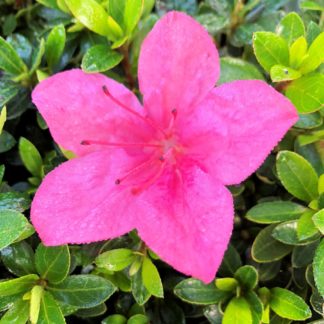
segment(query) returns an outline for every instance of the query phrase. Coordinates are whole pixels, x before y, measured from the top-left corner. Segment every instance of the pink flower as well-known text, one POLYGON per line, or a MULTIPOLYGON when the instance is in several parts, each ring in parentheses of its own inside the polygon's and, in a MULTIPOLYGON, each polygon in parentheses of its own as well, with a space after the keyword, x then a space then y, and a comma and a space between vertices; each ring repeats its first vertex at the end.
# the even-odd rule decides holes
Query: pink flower
POLYGON ((259 167, 271 150, 297 120, 297 115, 293 106, 287 99, 264 82, 255 80, 233 82, 214 88, 219 75, 219 57, 212 40, 202 26, 185 14, 171 11, 158 22, 143 43, 139 63, 139 86, 144 98, 143 107, 132 92, 119 83, 100 74, 86 74, 77 69, 59 73, 40 83, 33 92, 33 101, 46 121, 55 141, 66 149, 74 151, 78 157, 64 163, 46 176, 37 192, 32 205, 31 214, 32 222, 45 245, 58 245, 68 243, 86 243, 117 237, 135 228, 144 242, 164 260, 178 270, 207 282, 213 279, 228 244, 233 224, 233 206, 232 197, 225 185, 239 184, 259 167))

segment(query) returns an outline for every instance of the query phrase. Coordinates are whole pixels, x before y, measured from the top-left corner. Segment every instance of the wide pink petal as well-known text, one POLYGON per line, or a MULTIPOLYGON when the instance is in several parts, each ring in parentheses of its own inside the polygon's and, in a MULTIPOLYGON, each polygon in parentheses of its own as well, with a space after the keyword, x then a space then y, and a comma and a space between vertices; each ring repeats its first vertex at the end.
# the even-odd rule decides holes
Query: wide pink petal
POLYGON ((129 158, 121 149, 112 154, 108 151, 94 152, 82 157, 73 159, 62 164, 46 176, 36 194, 31 207, 31 220, 42 241, 47 245, 59 245, 67 243, 85 243, 103 240, 121 235, 129 231, 135 227, 135 220, 141 218, 142 214, 136 206, 137 201, 127 187, 116 185, 115 180, 125 173, 125 170, 130 167, 129 158))
POLYGON ((191 105, 198 102, 214 87, 219 75, 219 59, 217 50, 212 39, 201 25, 188 15, 178 12, 170 12, 157 22, 153 29, 148 35, 144 41, 141 50, 139 61, 139 68, 138 73, 140 89, 144 96, 145 106, 151 115, 156 119, 161 120, 161 114, 168 113, 173 109, 185 111, 189 109, 191 105), (153 104, 158 101, 158 105, 153 104))
POLYGON ((232 197, 228 190, 221 184, 213 180, 210 176, 194 166, 188 167, 183 166, 181 170, 174 173, 169 169, 157 183, 152 186, 138 198, 145 207, 146 211, 138 221, 137 227, 140 236, 148 246, 166 262, 179 271, 200 279, 208 283, 214 278, 228 244, 232 230, 233 222, 233 210, 232 197))
POLYGON ((143 114, 143 109, 134 94, 122 85, 111 79, 101 74, 87 74, 78 69, 75 69, 59 73, 42 81, 34 90, 32 94, 33 101, 44 118, 55 141, 64 148, 73 151, 79 155, 83 155, 87 153, 99 149, 98 145, 85 146, 79 144, 84 140, 94 140, 134 142, 142 141, 146 135, 145 130, 150 127, 144 122, 118 106, 105 95, 102 88, 105 85, 116 98, 127 106, 137 111, 138 113, 143 114))
MULTIPOLYGON (((224 146, 220 148, 221 154, 216 151, 209 151, 207 157, 202 162, 206 170, 217 179, 226 185, 233 184, 237 184, 243 181, 259 167, 288 130, 298 119, 296 110, 290 101, 263 81, 253 80, 246 80, 242 81, 236 81, 222 85, 214 89, 196 109, 200 111, 200 114, 204 115, 206 110, 210 113, 213 109, 215 116, 215 120, 221 119, 223 124, 227 126, 227 139, 224 143, 224 146)), ((205 124, 201 124, 202 132, 205 128, 205 124)), ((202 151, 205 143, 201 142, 202 151)), ((188 128, 187 132, 191 132, 188 128)))

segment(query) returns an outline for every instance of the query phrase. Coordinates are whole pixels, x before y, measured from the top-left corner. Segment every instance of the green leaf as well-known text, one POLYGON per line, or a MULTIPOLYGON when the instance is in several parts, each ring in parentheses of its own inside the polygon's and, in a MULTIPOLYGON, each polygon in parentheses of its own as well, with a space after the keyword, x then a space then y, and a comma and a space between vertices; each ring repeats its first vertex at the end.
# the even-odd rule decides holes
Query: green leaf
POLYGON ((23 61, 20 58, 17 53, 11 45, 7 42, 6 42, 4 38, 0 37, 0 68, 9 73, 16 76, 21 75, 21 74, 26 72, 27 68, 23 61))
POLYGON ((110 35, 110 31, 108 27, 108 14, 100 4, 94 0, 65 0, 67 6, 74 16, 84 25, 89 29, 101 35, 106 36, 110 35))
POLYGON ((284 221, 293 220, 298 219, 306 209, 305 207, 296 203, 289 201, 274 201, 272 202, 266 202, 258 204, 250 209, 247 213, 245 217, 251 221, 262 224, 266 224, 277 223, 284 221))
POLYGON ((18 94, 19 88, 19 86, 15 83, 12 81, 7 79, 1 78, 0 81, 0 107, 2 107, 5 105, 18 94))
POLYGON ((134 315, 128 319, 127 324, 149 324, 150 322, 148 317, 142 314, 138 314, 134 315))
POLYGON ((128 266, 134 261, 135 257, 132 250, 123 248, 112 250, 103 253, 98 256, 95 261, 98 267, 102 267, 112 271, 118 271, 122 270, 128 266))
POLYGON ((19 153, 22 160, 24 164, 27 169, 32 175, 42 177, 43 175, 43 163, 42 158, 39 152, 32 142, 23 137, 21 137, 19 141, 19 153))
POLYGON ((30 305, 30 320, 32 324, 36 324, 38 321, 39 313, 40 309, 40 305, 42 297, 43 297, 44 289, 42 286, 36 285, 32 288, 31 292, 30 305))
POLYGON ((314 257, 315 251, 319 243, 318 239, 317 241, 311 243, 306 245, 300 246, 295 246, 293 251, 292 254, 292 266, 295 268, 299 268, 307 266, 312 263, 314 257))
POLYGON ((163 287, 159 273, 156 267, 151 260, 147 257, 145 257, 143 261, 142 268, 142 280, 144 285, 151 295, 162 298, 163 296, 163 287))
POLYGON ((0 297, 14 295, 25 292, 31 289, 36 283, 39 278, 38 276, 34 274, 30 274, 30 275, 23 276, 15 279, 0 281, 0 297))
POLYGON ((289 62, 289 51, 287 42, 281 37, 273 33, 269 32, 256 32, 253 36, 253 44, 254 52, 258 61, 263 68, 268 72, 270 71, 271 67, 275 65, 279 65, 288 66, 289 62))
POLYGON ((260 71, 252 64, 241 59, 229 57, 222 57, 220 60, 221 67, 221 71, 220 78, 218 82, 219 85, 224 83, 229 82, 236 80, 240 80, 257 79, 264 80, 264 78, 260 71))
POLYGON ((23 232, 28 222, 24 215, 16 211, 12 210, 0 210, 0 250, 14 242, 23 232))
POLYGON ((314 259, 313 264, 314 278, 316 286, 318 290, 322 297, 324 297, 324 239, 322 239, 320 244, 316 250, 314 259))
POLYGON ((27 323, 29 316, 29 303, 24 300, 20 299, 16 301, 13 304, 0 320, 0 324, 23 324, 27 323))
POLYGON ((277 156, 277 160, 276 165, 279 178, 285 188, 289 192, 294 196, 304 201, 309 202, 318 197, 317 189, 318 181, 318 177, 315 171, 309 162, 301 156, 293 152, 287 151, 281 151, 277 156))
POLYGON ((203 310, 204 315, 211 324, 222 324, 222 321, 223 315, 218 306, 219 305, 210 305, 206 307, 204 307, 204 312, 203 310))
POLYGON ((232 299, 231 300, 227 306, 224 313, 222 324, 252 324, 252 315, 249 304, 244 297, 236 297, 232 299))
POLYGON ((30 245, 23 241, 21 242, 12 244, 5 248, 0 251, 2 260, 5 266, 13 273, 18 276, 21 276, 34 273, 36 272, 34 264, 34 254, 33 250, 30 245))
POLYGON ((324 61, 324 50, 323 52, 324 44, 324 32, 320 33, 316 38, 310 46, 306 56, 304 60, 303 60, 299 69, 302 74, 306 74, 316 70, 319 65, 324 61))
POLYGON ((293 245, 302 245, 307 244, 314 241, 318 239, 318 235, 312 236, 305 240, 301 240, 298 238, 297 231, 297 221, 287 221, 289 222, 284 222, 276 226, 274 230, 273 231, 272 236, 277 240, 283 243, 293 245))
POLYGON ((28 73, 29 76, 32 76, 38 68, 40 66, 43 56, 45 52, 45 43, 44 39, 41 39, 38 47, 34 52, 33 54, 32 65, 28 73))
POLYGON ((288 67, 280 65, 275 65, 271 67, 270 74, 271 78, 273 82, 277 82, 288 81, 297 79, 301 77, 301 73, 298 71, 288 67))
POLYGON ((30 200, 27 194, 18 192, 11 191, 13 192, 6 192, 0 193, 0 210, 5 210, 9 209, 14 210, 20 212, 22 212, 30 208, 30 200))
POLYGON ((307 129, 310 129, 315 128, 321 125, 322 125, 323 122, 322 117, 319 112, 316 112, 308 114, 303 114, 299 115, 299 119, 297 123, 293 126, 295 127, 307 129))
POLYGON ((288 290, 281 288, 276 287, 271 289, 270 307, 275 313, 284 318, 300 321, 304 320, 311 317, 311 311, 308 306, 301 297, 288 290))
POLYGON ((55 247, 45 247, 41 242, 37 248, 35 256, 35 262, 36 268, 41 277, 45 279, 54 284, 62 282, 67 276, 69 272, 70 266, 70 255, 68 246, 64 245, 55 247))
POLYGON ((49 292, 45 291, 43 295, 41 300, 39 316, 37 324, 64 324, 66 323, 64 317, 60 308, 57 303, 53 297, 49 292))
POLYGON ((52 285, 48 286, 48 290, 49 290, 56 300, 63 302, 67 304, 81 308, 88 308, 93 307, 100 304, 110 297, 116 290, 116 287, 109 281, 101 277, 94 275, 73 275, 68 277, 62 282, 56 285, 52 285))
POLYGON ((253 259, 259 262, 270 262, 281 259, 292 251, 292 246, 287 245, 279 242, 272 237, 272 232, 276 225, 270 225, 260 231, 254 241, 252 247, 252 251, 251 251, 253 259))
POLYGON ((114 51, 107 45, 99 44, 101 45, 96 45, 88 49, 82 60, 82 64, 81 66, 84 71, 88 73, 93 73, 106 71, 116 66, 122 61, 123 57, 120 53, 114 51))
POLYGON ((232 278, 217 278, 215 282, 217 288, 224 291, 233 291, 237 288, 238 284, 238 282, 236 279, 232 278))
POLYGON ((244 296, 246 300, 249 304, 251 312, 252 318, 252 322, 253 324, 257 324, 261 323, 261 321, 263 313, 263 305, 260 299, 256 293, 252 291, 248 291, 244 296))
POLYGON ((0 135, 0 153, 3 153, 8 151, 14 147, 16 143, 16 141, 14 137, 9 133, 8 132, 3 130, 1 134, 0 135))
POLYGON ((49 34, 45 44, 45 56, 48 64, 50 68, 52 70, 56 63, 57 64, 64 50, 66 38, 65 28, 64 28, 63 24, 62 24, 53 28, 49 34))
POLYGON ((212 12, 205 12, 207 13, 198 14, 195 18, 201 25, 207 29, 208 33, 212 35, 215 35, 229 24, 229 18, 230 17, 219 14, 212 12))
POLYGON ((287 14, 281 21, 278 27, 279 34, 287 41, 289 45, 293 43, 298 37, 305 36, 305 27, 303 22, 301 18, 297 13, 293 12, 292 12, 288 14, 287 14))
POLYGON ((175 286, 174 291, 175 295, 184 301, 193 304, 202 305, 206 305, 215 304, 227 298, 230 294, 227 292, 217 289, 214 283, 209 284, 205 284, 199 280, 195 279, 185 279, 179 283, 175 286))
POLYGON ((73 315, 80 317, 88 318, 89 317, 96 317, 106 313, 107 309, 107 307, 105 303, 103 303, 91 308, 85 308, 77 310, 73 315))
POLYGON ((225 253, 220 267, 218 273, 222 275, 223 276, 230 276, 234 275, 235 271, 242 265, 242 262, 239 254, 234 247, 230 244, 229 244, 225 253))
POLYGON ((304 58, 307 52, 307 42, 304 36, 297 38, 290 47, 289 52, 289 58, 290 56, 289 62, 290 66, 296 69, 298 69, 304 58))
POLYGON ((321 29, 319 25, 312 21, 308 24, 307 29, 307 43, 309 44, 313 43, 313 42, 316 38, 321 32, 321 29))
POLYGON ((140 19, 142 13, 144 0, 127 0, 126 2, 124 14, 124 23, 126 35, 131 35, 131 34, 138 23, 140 19))
POLYGON ((235 273, 234 277, 238 280, 243 288, 247 290, 251 290, 255 288, 258 283, 258 274, 256 270, 253 266, 247 265, 240 267, 235 273))
POLYGON ((0 134, 1 134, 5 123, 7 119, 7 109, 5 105, 1 110, 0 115, 0 134))
POLYGON ((311 210, 307 210, 300 218, 297 222, 297 235, 299 240, 304 240, 308 239, 312 237, 318 233, 318 231, 312 219, 312 218, 315 213, 315 211, 311 210))
POLYGON ((323 209, 319 211, 312 217, 312 219, 313 221, 318 230, 324 235, 324 209, 323 209))
POLYGON ((127 322, 127 318, 125 316, 118 314, 114 314, 109 316, 103 320, 102 320, 101 324, 126 324, 127 322))
POLYGON ((136 271, 134 275, 131 276, 131 288, 134 298, 139 305, 143 305, 148 301, 151 296, 151 295, 144 285, 143 283, 142 276, 142 272, 140 271, 136 271))
POLYGON ((306 10, 307 10, 324 11, 324 6, 322 5, 321 5, 315 1, 312 1, 304 0, 300 2, 300 8, 306 10))

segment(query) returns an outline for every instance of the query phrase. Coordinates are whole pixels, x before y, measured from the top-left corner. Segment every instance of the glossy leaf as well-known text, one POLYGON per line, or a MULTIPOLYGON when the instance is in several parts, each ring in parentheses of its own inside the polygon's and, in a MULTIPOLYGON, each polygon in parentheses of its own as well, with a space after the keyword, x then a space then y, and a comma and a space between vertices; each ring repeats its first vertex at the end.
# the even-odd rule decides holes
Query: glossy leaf
POLYGON ((60 308, 57 303, 53 297, 49 292, 45 291, 42 297, 40 305, 40 309, 39 316, 37 324, 62 324, 66 323, 64 317, 60 308))
POLYGON ((217 289, 214 283, 208 284, 208 285, 203 283, 199 280, 195 279, 187 279, 182 281, 175 286, 174 290, 174 294, 184 301, 193 304, 202 305, 206 305, 215 304, 225 299, 229 296, 229 293, 217 289))
POLYGON ((308 239, 312 237, 318 233, 318 231, 312 219, 313 215, 314 215, 315 211, 311 210, 308 210, 301 216, 297 223, 297 235, 300 241, 308 239))
POLYGON ((14 295, 25 292, 31 289, 36 283, 36 282, 39 278, 38 276, 34 274, 30 274, 30 275, 23 276, 15 279, 6 280, 4 281, 0 281, 0 297, 14 295))
POLYGON ((301 18, 297 13, 293 12, 287 14, 281 21, 278 27, 279 32, 282 37, 287 41, 289 45, 293 43, 293 41, 297 39, 298 37, 305 36, 305 27, 303 22, 301 18))
POLYGON ((65 46, 66 36, 65 29, 63 25, 62 24, 53 28, 49 34, 45 44, 45 56, 48 64, 51 69, 53 69, 54 65, 58 62, 63 52, 65 46))
POLYGON ((118 314, 114 314, 109 316, 103 320, 102 320, 101 324, 126 324, 127 322, 127 318, 125 316, 118 314))
POLYGON ((324 298, 324 241, 323 238, 320 244, 316 250, 313 264, 314 278, 316 286, 322 297, 324 298))
POLYGON ((18 192, 11 191, 13 192, 6 192, 0 193, 0 210, 8 210, 6 209, 14 210, 20 212, 22 212, 30 208, 30 200, 27 194, 18 192))
MULTIPOLYGON (((133 296, 136 301, 139 305, 143 305, 148 301, 151 296, 151 295, 144 285, 143 282, 142 275, 141 271, 136 271, 131 277, 131 287, 133 296)), ((139 266, 141 265, 139 262, 139 266)))
POLYGON ((270 306, 273 311, 281 317, 299 321, 304 320, 311 317, 311 312, 308 306, 301 297, 286 289, 280 288, 272 288, 271 291, 270 306))
POLYGON ((138 22, 140 19, 142 13, 144 0, 127 0, 126 2, 124 14, 124 21, 125 31, 127 35, 131 35, 138 22))
POLYGON ((151 260, 147 257, 143 259, 142 270, 142 280, 145 287, 148 291, 148 292, 154 296, 162 298, 163 296, 163 287, 161 279, 158 271, 156 267, 151 260))
POLYGON ((1 317, 0 322, 2 324, 23 324, 27 323, 29 316, 29 304, 27 301, 20 299, 13 303, 12 307, 1 317))
POLYGON ((272 202, 266 202, 258 204, 253 207, 247 212, 246 217, 249 220, 257 223, 264 224, 278 223, 280 222, 298 219, 306 209, 305 207, 299 204, 293 202, 287 201, 274 201, 272 202))
POLYGON ((128 319, 127 324, 149 324, 150 322, 148 317, 142 314, 138 314, 134 315, 128 319))
POLYGON ((32 65, 28 73, 30 77, 31 76, 36 72, 41 63, 41 61, 45 52, 45 42, 43 38, 40 41, 39 45, 35 50, 33 53, 32 64, 32 65))
POLYGON ((101 254, 97 257, 95 261, 98 267, 102 267, 112 271, 118 271, 122 270, 128 266, 134 261, 135 257, 132 250, 123 248, 119 249, 118 249, 107 251, 101 254))
POLYGON ((261 322, 263 313, 263 305, 260 299, 257 294, 253 291, 250 291, 246 293, 244 297, 249 304, 251 312, 252 318, 252 323, 254 324, 258 324, 261 322))
POLYGON ((278 175, 282 183, 286 190, 296 197, 307 202, 309 202, 317 198, 318 194, 317 191, 318 177, 315 171, 309 162, 301 156, 293 152, 287 151, 281 151, 277 156, 277 162, 276 164, 278 175))
POLYGON ((237 288, 238 284, 238 281, 234 278, 217 278, 215 282, 217 288, 224 291, 233 291, 237 288))
POLYGON ((94 275, 73 275, 68 277, 62 282, 56 285, 50 285, 48 289, 56 300, 63 302, 67 304, 81 308, 88 308, 93 307, 100 304, 110 297, 116 290, 116 287, 109 281, 101 277, 94 275))
POLYGON ((290 66, 296 69, 299 68, 299 67, 303 60, 307 52, 307 42, 305 38, 306 37, 301 36, 294 41, 290 47, 289 52, 290 62, 290 66))
POLYGON ((273 82, 280 82, 293 80, 297 79, 301 77, 301 73, 300 72, 289 67, 284 66, 280 65, 275 65, 271 67, 270 74, 271 78, 273 82))
POLYGON ((47 247, 40 243, 37 248, 35 255, 35 262, 36 268, 41 277, 47 280, 51 283, 56 284, 61 282, 67 277, 70 267, 70 255, 68 246, 64 245, 55 247, 47 247))
POLYGON ((0 210, 0 249, 4 248, 14 242, 23 232, 28 222, 24 215, 16 211, 12 210, 0 210))
POLYGON ((271 67, 275 65, 279 65, 288 66, 289 62, 289 51, 287 42, 281 37, 273 33, 267 32, 256 32, 253 37, 253 44, 254 52, 258 61, 263 68, 268 72, 270 72, 271 67))
POLYGON ((324 235, 324 209, 322 209, 319 211, 314 215, 313 215, 312 219, 315 225, 320 232, 324 235))
POLYGON ((235 273, 234 277, 240 282, 241 286, 245 288, 247 290, 251 290, 255 288, 258 283, 258 274, 255 268, 249 265, 245 265, 237 270, 235 273))
POLYGON ((43 297, 44 289, 42 286, 36 285, 31 289, 30 306, 30 320, 32 324, 37 323, 38 321, 39 313, 40 309, 40 305, 42 297, 43 297))
POLYGON ((110 49, 109 45, 96 45, 88 49, 88 50, 84 56, 82 62, 82 68, 85 72, 92 73, 101 72, 106 71, 114 67, 119 64, 123 60, 123 56, 119 53, 110 49))
POLYGON ((276 225, 270 225, 260 231, 254 241, 252 247, 252 258, 258 262, 270 262, 281 259, 292 251, 292 247, 277 241, 277 240, 272 237, 272 232, 275 226, 276 225))
POLYGON ((241 297, 235 297, 230 301, 225 310, 223 318, 222 324, 239 324, 243 323, 248 324, 252 324, 252 315, 249 304, 248 303, 245 298, 241 297))

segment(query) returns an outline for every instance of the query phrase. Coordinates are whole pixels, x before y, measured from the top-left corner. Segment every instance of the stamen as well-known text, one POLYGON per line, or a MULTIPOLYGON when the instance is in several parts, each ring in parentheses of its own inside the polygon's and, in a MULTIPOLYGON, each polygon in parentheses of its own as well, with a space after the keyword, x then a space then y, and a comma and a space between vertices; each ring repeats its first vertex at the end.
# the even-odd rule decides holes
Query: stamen
POLYGON ((82 140, 80 144, 83 145, 102 145, 116 147, 120 147, 124 148, 131 147, 147 147, 162 148, 162 145, 157 144, 143 143, 121 143, 109 142, 97 140, 82 140))
POLYGON ((171 130, 173 128, 175 120, 177 116, 177 108, 176 110, 175 108, 171 110, 172 117, 171 118, 170 123, 168 127, 168 130, 171 130))
POLYGON ((129 177, 135 173, 139 171, 145 167, 146 167, 152 163, 157 161, 156 157, 153 158, 148 160, 140 164, 132 169, 128 172, 121 178, 116 179, 115 184, 118 185, 129 177))
POLYGON ((160 166, 157 172, 153 177, 142 184, 140 186, 134 187, 131 189, 131 193, 134 195, 136 195, 140 193, 152 185, 161 175, 164 169, 166 163, 167 162, 163 161, 160 166))
POLYGON ((108 97, 117 105, 121 108, 125 110, 130 113, 139 118, 148 124, 155 129, 159 131, 165 136, 166 136, 166 134, 163 129, 156 125, 149 119, 144 117, 135 111, 129 108, 112 95, 108 89, 106 85, 102 86, 102 87, 104 94, 108 97))

